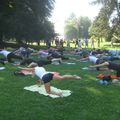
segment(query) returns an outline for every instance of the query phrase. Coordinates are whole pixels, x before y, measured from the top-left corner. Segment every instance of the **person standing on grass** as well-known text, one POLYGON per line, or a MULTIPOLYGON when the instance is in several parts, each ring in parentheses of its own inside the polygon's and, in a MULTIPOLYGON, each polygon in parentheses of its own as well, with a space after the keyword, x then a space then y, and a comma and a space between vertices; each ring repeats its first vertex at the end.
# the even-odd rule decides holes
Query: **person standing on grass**
POLYGON ((91 42, 91 48, 95 48, 95 41, 92 37, 91 42))
POLYGON ((20 68, 26 70, 27 70, 32 72, 34 76, 35 74, 37 76, 41 79, 38 80, 39 84, 39 85, 44 84, 46 92, 49 94, 57 95, 58 96, 62 96, 62 93, 60 92, 58 93, 51 91, 51 83, 49 83, 53 80, 57 80, 70 79, 74 78, 77 79, 81 79, 81 77, 76 75, 64 75, 62 76, 58 74, 54 74, 50 72, 47 72, 44 67, 40 67, 36 65, 38 64, 34 64, 30 67, 32 68, 20 68))

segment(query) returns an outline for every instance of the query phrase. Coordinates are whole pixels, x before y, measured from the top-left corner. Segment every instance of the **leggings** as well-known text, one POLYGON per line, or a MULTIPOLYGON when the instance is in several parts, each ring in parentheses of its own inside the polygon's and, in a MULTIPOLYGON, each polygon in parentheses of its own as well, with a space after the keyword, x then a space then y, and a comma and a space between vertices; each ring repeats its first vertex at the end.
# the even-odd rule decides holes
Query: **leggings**
POLYGON ((20 64, 21 65, 26 65, 27 64, 28 65, 33 62, 37 63, 39 67, 44 65, 51 64, 51 61, 49 60, 38 60, 38 61, 31 59, 27 59, 23 60, 20 64))
POLYGON ((37 63, 36 62, 36 61, 32 59, 25 59, 19 64, 22 65, 28 65, 32 63, 33 62, 37 63))
POLYGON ((24 59, 20 56, 18 56, 12 53, 9 53, 7 56, 8 62, 11 62, 9 63, 13 62, 12 59, 17 59, 21 60, 24 59))

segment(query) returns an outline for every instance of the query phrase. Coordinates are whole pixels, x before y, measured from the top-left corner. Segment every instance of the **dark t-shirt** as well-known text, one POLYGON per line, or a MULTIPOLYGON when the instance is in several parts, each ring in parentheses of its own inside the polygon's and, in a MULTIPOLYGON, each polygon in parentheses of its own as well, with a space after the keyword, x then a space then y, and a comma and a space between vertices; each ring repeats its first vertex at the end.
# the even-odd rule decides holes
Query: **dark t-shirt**
POLYGON ((120 64, 117 63, 109 62, 108 68, 114 70, 119 70, 120 68, 120 64))
POLYGON ((37 63, 40 68, 42 66, 45 65, 53 63, 50 61, 45 60, 47 61, 44 60, 39 60, 37 63))

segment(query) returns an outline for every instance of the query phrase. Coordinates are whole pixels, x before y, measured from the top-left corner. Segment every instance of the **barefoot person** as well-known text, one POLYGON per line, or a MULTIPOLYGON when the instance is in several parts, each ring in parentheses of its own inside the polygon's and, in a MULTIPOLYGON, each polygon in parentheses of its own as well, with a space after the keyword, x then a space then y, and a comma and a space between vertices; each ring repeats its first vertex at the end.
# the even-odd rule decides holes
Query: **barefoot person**
POLYGON ((51 87, 50 82, 52 80, 57 80, 70 79, 74 78, 77 79, 81 79, 81 77, 76 75, 64 75, 62 76, 58 74, 54 74, 50 72, 47 72, 44 67, 40 67, 36 65, 38 64, 34 64, 30 67, 32 68, 23 68, 21 69, 32 71, 33 75, 35 75, 39 77, 40 78, 39 82, 40 84, 43 83, 45 87, 46 92, 49 94, 58 95, 58 96, 62 96, 62 93, 58 93, 51 91, 51 87))
POLYGON ((6 57, 8 61, 8 62, 12 63, 13 62, 12 59, 17 59, 21 60, 24 59, 20 56, 18 56, 11 52, 4 49, 0 49, 0 54, 4 55, 6 57))
POLYGON ((104 63, 91 66, 89 67, 98 67, 107 66, 109 68, 107 69, 105 70, 115 70, 116 72, 116 76, 119 77, 120 77, 120 63, 110 62, 104 62, 104 63))

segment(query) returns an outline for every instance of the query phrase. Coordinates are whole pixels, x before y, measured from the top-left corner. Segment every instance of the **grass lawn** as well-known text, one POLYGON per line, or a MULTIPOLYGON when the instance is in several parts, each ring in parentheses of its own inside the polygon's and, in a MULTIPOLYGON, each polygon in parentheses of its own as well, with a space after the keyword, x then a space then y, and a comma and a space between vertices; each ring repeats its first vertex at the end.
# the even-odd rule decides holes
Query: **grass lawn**
POLYGON ((87 66, 91 63, 86 63, 76 62, 76 64, 74 65, 69 65, 65 64, 59 65, 49 65, 44 67, 49 71, 54 71, 59 72, 62 74, 76 74, 82 76, 82 80, 75 80, 75 79, 59 81, 52 81, 52 85, 58 88, 63 89, 68 89, 72 91, 72 94, 68 97, 52 99, 52 98, 41 95, 39 93, 35 93, 22 89, 26 86, 35 85, 38 78, 36 77, 32 78, 31 76, 14 76, 13 71, 19 69, 14 66, 10 64, 9 63, 5 65, 6 69, 1 71, 0 72, 0 120, 119 120, 120 118, 120 85, 100 85, 96 83, 96 76, 101 72, 91 71, 82 70, 79 68, 87 66))

